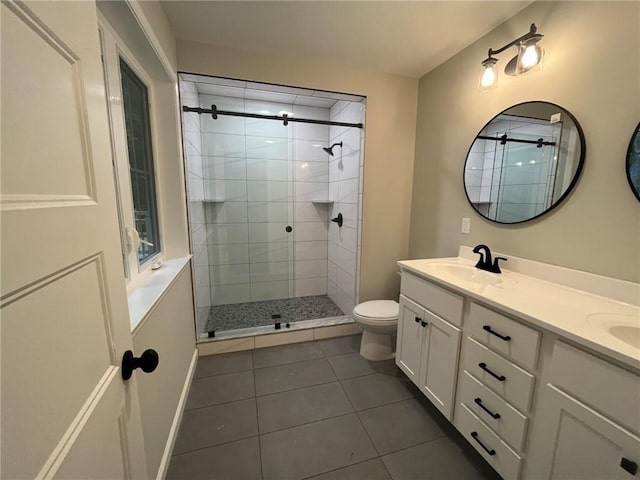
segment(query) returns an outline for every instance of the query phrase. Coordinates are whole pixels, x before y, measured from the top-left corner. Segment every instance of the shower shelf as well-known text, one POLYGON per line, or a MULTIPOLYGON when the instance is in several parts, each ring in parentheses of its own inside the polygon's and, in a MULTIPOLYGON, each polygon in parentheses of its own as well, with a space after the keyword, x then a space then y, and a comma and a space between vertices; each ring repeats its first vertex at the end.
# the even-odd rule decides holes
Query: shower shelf
POLYGON ((224 203, 225 200, 223 199, 204 199, 203 198, 202 203, 224 203))
POLYGON ((333 200, 321 199, 312 199, 312 203, 317 204, 333 204, 334 202, 333 200))

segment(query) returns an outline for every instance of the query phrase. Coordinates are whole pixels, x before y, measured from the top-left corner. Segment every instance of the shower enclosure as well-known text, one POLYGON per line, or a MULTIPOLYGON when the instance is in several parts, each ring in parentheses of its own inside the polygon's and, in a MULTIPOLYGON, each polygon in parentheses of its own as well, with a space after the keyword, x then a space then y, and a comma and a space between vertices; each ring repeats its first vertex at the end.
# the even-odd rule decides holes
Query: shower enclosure
POLYGON ((365 98, 358 96, 187 74, 180 74, 180 85, 183 114, 183 138, 186 160, 190 224, 194 263, 194 278, 199 338, 253 334, 268 331, 347 321, 358 296, 359 255, 363 160, 362 151, 365 98))

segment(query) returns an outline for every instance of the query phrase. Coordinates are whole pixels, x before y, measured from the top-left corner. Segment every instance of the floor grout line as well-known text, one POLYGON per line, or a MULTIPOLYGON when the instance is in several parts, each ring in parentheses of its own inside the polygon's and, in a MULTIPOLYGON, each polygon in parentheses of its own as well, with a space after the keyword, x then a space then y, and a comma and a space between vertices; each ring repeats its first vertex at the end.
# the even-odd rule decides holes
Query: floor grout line
POLYGON ((253 396, 249 396, 227 401, 206 405, 190 408, 185 408, 184 413, 215 407, 226 405, 240 401, 244 401, 252 399, 256 399, 255 391, 253 396))
POLYGON ((380 459, 382 461, 380 456, 376 457, 375 457, 360 461, 360 462, 353 463, 346 466, 336 468, 307 477, 303 477, 303 478, 299 480, 311 480, 319 476, 324 475, 341 470, 347 468, 365 463, 376 459, 380 459))
POLYGON ((172 454, 172 457, 178 457, 184 455, 193 453, 212 448, 216 448, 219 447, 244 440, 255 438, 259 438, 259 435, 250 435, 227 441, 210 445, 200 447, 189 450, 175 454, 172 454))

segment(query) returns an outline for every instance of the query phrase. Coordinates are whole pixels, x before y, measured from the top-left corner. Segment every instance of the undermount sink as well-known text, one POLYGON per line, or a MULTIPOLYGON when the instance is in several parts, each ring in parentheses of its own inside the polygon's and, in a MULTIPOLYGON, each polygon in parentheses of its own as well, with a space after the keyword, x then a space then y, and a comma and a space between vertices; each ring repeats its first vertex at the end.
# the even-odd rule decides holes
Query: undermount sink
POLYGON ((609 334, 619 340, 635 348, 640 349, 640 317, 629 314, 597 313, 588 315, 587 319, 590 323, 599 325, 609 334))
POLYGON ((434 262, 429 264, 429 269, 442 278, 450 277, 457 280, 486 285, 496 285, 502 283, 502 280, 499 274, 492 273, 481 270, 470 265, 465 265, 454 263, 438 263, 434 262))
POLYGON ((620 340, 636 348, 640 349, 640 327, 634 326, 624 326, 614 326, 609 329, 609 333, 620 340))

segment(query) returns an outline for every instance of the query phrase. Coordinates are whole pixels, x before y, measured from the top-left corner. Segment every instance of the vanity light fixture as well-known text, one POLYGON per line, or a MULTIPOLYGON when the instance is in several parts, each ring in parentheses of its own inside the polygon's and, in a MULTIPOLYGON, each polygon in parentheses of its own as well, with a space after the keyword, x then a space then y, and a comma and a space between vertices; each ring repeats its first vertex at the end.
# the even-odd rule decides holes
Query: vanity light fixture
POLYGON ((544 51, 541 45, 542 34, 537 33, 537 28, 535 24, 531 24, 530 31, 518 38, 496 50, 489 48, 487 58, 481 62, 482 67, 482 71, 479 84, 479 89, 483 91, 492 89, 497 86, 498 78, 498 74, 496 66, 498 59, 494 57, 511 47, 518 47, 518 54, 508 62, 504 70, 505 74, 512 76, 518 76, 533 70, 537 67, 541 66, 544 53, 544 51))

